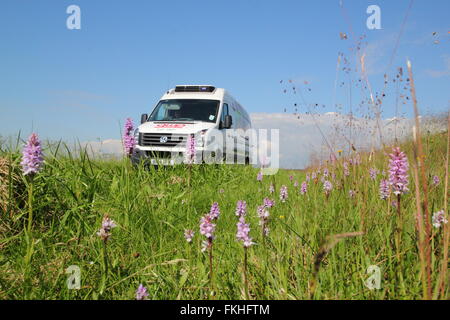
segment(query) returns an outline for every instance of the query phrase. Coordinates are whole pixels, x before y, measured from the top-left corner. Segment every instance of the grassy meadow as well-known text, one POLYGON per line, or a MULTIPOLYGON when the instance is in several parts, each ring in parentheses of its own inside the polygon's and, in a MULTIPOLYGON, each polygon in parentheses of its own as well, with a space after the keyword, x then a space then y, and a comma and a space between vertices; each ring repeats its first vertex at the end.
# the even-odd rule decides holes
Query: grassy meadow
MULTIPOLYGON (((189 171, 184 165, 157 169, 134 168, 128 160, 93 160, 84 151, 62 155, 57 149, 65 146, 44 147, 45 163, 43 170, 30 179, 21 173, 21 143, 17 148, 0 150, 0 299, 134 299, 139 284, 146 286, 150 299, 394 299, 449 298, 447 263, 449 226, 431 227, 429 261, 422 256, 420 234, 416 229, 417 195, 423 195, 422 180, 417 194, 415 182, 413 142, 401 144, 409 159, 409 193, 402 195, 399 211, 395 206, 393 193, 386 201, 381 199, 379 193, 380 180, 388 177, 388 155, 393 147, 387 147, 372 154, 354 152, 348 155, 339 152, 337 161, 302 171, 280 170, 275 176, 264 176, 262 181, 257 181, 258 168, 243 165, 193 166, 188 187, 189 171), (201 252, 203 237, 199 231, 200 219, 215 201, 220 205, 220 216, 217 220, 211 260, 209 251, 201 252), (239 199, 247 202, 247 219, 254 245, 246 249, 236 239, 236 204, 239 199), (269 234, 264 238, 257 214, 257 207, 263 204, 264 197, 275 201, 275 205, 269 209, 269 234), (81 289, 68 289, 66 269, 73 264, 80 268, 81 289), (106 243, 97 235, 106 214, 118 225, 106 243), (369 289, 365 283, 372 274, 366 270, 373 265, 380 267, 380 289, 369 289), (288 196, 285 202, 280 201, 280 187, 287 186, 288 196), (185 228, 196 232, 191 243, 184 238, 185 228), (329 180, 333 186, 328 195, 324 192, 323 179, 329 180), (305 195, 300 193, 301 184, 306 180, 306 175, 310 176, 305 195), (359 158, 348 166, 349 176, 344 174, 344 163, 359 158), (370 168, 378 170, 373 179, 369 173, 370 168), (325 168, 329 169, 328 177, 323 178, 325 168), (312 173, 319 171, 317 177, 312 179, 312 173), (271 183, 276 191, 270 193, 271 183)), ((423 156, 426 167, 428 207, 430 214, 446 208, 446 185, 447 133, 423 136, 423 156), (435 186, 432 176, 439 176, 440 182, 435 186)))

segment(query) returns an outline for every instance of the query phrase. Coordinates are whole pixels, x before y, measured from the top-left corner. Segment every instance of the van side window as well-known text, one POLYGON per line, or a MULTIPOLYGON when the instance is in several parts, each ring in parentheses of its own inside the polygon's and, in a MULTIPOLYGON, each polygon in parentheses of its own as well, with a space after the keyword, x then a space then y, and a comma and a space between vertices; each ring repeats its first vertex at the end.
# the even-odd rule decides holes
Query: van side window
POLYGON ((228 105, 229 104, 224 103, 223 105, 221 117, 221 123, 223 124, 225 120, 225 116, 229 114, 228 105))

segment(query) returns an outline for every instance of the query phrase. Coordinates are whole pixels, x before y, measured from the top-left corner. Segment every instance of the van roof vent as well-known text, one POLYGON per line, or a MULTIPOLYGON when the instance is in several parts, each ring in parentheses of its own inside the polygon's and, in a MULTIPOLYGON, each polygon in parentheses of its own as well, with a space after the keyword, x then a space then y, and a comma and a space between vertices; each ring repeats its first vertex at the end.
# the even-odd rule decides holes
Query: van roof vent
POLYGON ((217 89, 213 86, 207 85, 179 85, 175 87, 175 92, 214 92, 215 89, 217 89))

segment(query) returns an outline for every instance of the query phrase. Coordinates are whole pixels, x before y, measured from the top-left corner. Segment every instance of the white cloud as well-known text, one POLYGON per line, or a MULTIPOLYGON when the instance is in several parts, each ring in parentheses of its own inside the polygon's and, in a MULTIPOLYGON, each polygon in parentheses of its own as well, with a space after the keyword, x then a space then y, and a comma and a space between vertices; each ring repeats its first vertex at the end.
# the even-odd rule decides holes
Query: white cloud
MULTIPOLYGON (((280 153, 280 166, 283 168, 304 168, 309 164, 312 156, 323 159, 328 159, 330 155, 330 151, 329 144, 335 152, 340 149, 347 150, 350 142, 359 150, 369 150, 371 146, 376 147, 380 146, 379 135, 375 120, 356 118, 351 119, 346 115, 329 112, 331 113, 313 115, 307 114, 300 114, 296 115, 288 114, 277 114, 257 113, 251 114, 252 123, 254 128, 259 129, 280 129, 280 139, 279 143, 280 153), (350 131, 350 120, 352 129, 350 131)), ((399 139, 403 137, 411 132, 410 127, 411 123, 410 119, 400 118, 398 119, 381 120, 380 126, 382 130, 384 142, 392 141, 396 131, 399 139)))
POLYGON ((87 150, 91 155, 104 157, 105 156, 115 157, 119 157, 123 155, 123 148, 121 140, 115 139, 109 139, 101 141, 89 141, 81 143, 81 146, 87 150))

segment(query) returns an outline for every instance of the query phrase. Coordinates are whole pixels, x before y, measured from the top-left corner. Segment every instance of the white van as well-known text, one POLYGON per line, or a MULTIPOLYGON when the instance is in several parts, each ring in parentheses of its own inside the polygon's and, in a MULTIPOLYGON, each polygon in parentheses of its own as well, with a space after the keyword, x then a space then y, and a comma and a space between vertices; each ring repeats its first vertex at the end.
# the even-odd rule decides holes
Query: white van
POLYGON ((249 163, 249 138, 245 132, 252 127, 249 115, 239 103, 224 89, 208 85, 179 85, 164 94, 150 115, 145 114, 141 115, 141 125, 134 131, 136 144, 131 157, 132 162, 136 164, 143 160, 153 165, 169 165, 185 161, 187 136, 191 135, 195 138, 196 150, 195 163, 209 162, 212 158, 214 163, 221 162, 226 158, 227 163, 235 163, 237 158, 239 163, 249 163), (223 139, 218 139, 218 133, 222 135, 223 139))

